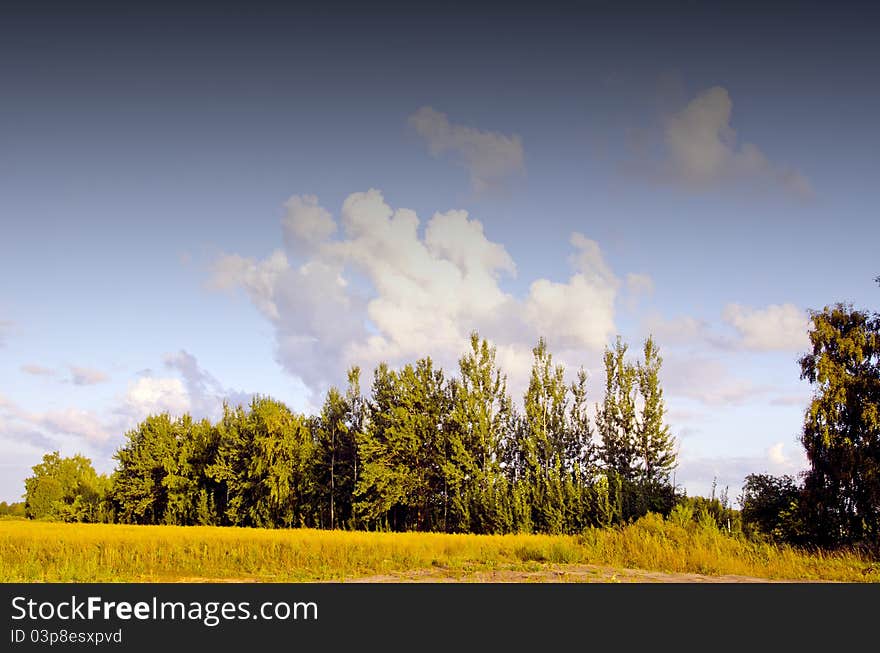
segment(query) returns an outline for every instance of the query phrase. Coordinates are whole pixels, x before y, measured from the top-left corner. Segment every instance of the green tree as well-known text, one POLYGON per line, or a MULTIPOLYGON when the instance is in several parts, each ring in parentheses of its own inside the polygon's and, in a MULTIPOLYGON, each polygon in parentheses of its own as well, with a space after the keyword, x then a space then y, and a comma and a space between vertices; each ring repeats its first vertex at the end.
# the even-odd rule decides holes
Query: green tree
POLYGON ((585 481, 591 481, 595 474, 595 465, 598 453, 593 440, 594 432, 588 412, 587 377, 586 372, 582 367, 578 372, 576 381, 572 383, 570 388, 571 398, 568 427, 569 432, 567 458, 573 463, 579 476, 585 481))
POLYGON ((331 388, 327 395, 320 415, 315 421, 317 451, 314 470, 316 493, 321 516, 320 522, 331 529, 349 524, 352 518, 352 498, 357 478, 358 460, 357 437, 362 427, 362 414, 359 381, 360 369, 354 366, 349 372, 349 387, 344 395, 335 388, 331 388))
POLYGON ((282 527, 314 525, 317 510, 314 506, 314 480, 312 473, 316 449, 309 422, 306 417, 294 413, 282 403, 267 397, 254 397, 249 410, 225 408, 219 428, 220 441, 216 460, 207 473, 225 489, 226 518, 234 525, 261 527, 282 527))
POLYGON ((8 503, 5 501, 0 502, 0 517, 25 517, 25 506, 24 502, 16 502, 8 503))
POLYGON ((117 467, 112 477, 112 497, 118 517, 122 522, 142 524, 165 524, 169 498, 169 486, 165 478, 177 468, 179 457, 179 436, 181 429, 180 420, 174 421, 167 412, 154 416, 149 416, 126 434, 127 441, 116 453, 117 467))
POLYGON ((355 493, 357 514, 369 527, 386 527, 395 530, 431 530, 441 528, 443 507, 448 505, 448 494, 444 494, 443 473, 447 416, 450 402, 443 373, 434 367, 430 358, 423 358, 414 365, 408 364, 399 372, 392 371, 383 362, 375 372, 371 399, 368 405, 368 422, 358 446, 362 467, 355 493))
POLYGON ((806 412, 801 441, 806 451, 810 466, 805 478, 805 508, 809 513, 808 521, 815 527, 818 541, 828 543, 867 541, 876 545, 880 536, 880 316, 842 304, 811 312, 810 351, 800 358, 801 376, 815 386, 812 400, 806 412))
POLYGON ((650 336, 644 343, 644 359, 639 364, 637 370, 639 392, 642 399, 642 407, 637 428, 637 436, 638 454, 641 459, 641 475, 643 483, 652 484, 668 484, 669 475, 676 466, 675 442, 664 419, 666 411, 658 375, 663 361, 653 340, 650 336))
POLYGON ((524 417, 527 434, 526 441, 526 460, 535 476, 545 475, 558 466, 569 468, 573 465, 572 453, 577 448, 567 421, 568 398, 569 389, 564 380, 564 366, 554 365, 545 341, 542 337, 533 351, 534 358, 529 385, 524 397, 524 417))
POLYGON ((597 406, 597 429, 601 442, 600 449, 602 462, 606 472, 619 476, 625 481, 632 481, 636 475, 636 461, 638 450, 636 427, 636 391, 637 369, 626 361, 627 345, 618 337, 613 349, 605 347, 604 362, 606 382, 603 403, 597 406))
POLYGON ((42 462, 32 467, 33 475, 25 480, 25 513, 28 518, 76 522, 94 522, 103 521, 107 518, 104 502, 108 483, 106 476, 97 474, 88 458, 78 454, 71 457, 61 457, 58 451, 43 455, 42 462))
POLYGON ((587 374, 583 369, 579 370, 576 381, 566 385, 564 367, 553 363, 545 341, 541 338, 533 351, 534 359, 529 386, 524 398, 524 413, 516 437, 522 470, 516 481, 530 498, 531 512, 529 523, 537 530, 556 533, 577 531, 594 521, 590 511, 597 498, 591 488, 595 478, 595 448, 592 441, 593 431, 587 412, 587 374))
POLYGON ((443 451, 443 493, 448 499, 444 505, 443 521, 445 530, 485 533, 492 532, 504 532, 511 529, 511 518, 509 513, 507 480, 502 466, 504 442, 511 417, 511 400, 507 393, 506 378, 495 364, 496 349, 474 332, 470 340, 471 349, 459 359, 459 378, 450 382, 451 405, 443 451))
POLYGON ((795 543, 804 540, 804 528, 798 517, 800 513, 801 491, 793 477, 786 475, 778 477, 764 474, 751 474, 746 477, 740 498, 742 523, 746 532, 753 535, 757 534, 774 540, 795 543))
POLYGON ((165 465, 165 475, 162 482, 166 489, 167 501, 163 522, 168 524, 187 525, 199 524, 206 525, 221 525, 223 518, 223 495, 221 486, 208 474, 208 470, 215 460, 219 446, 219 431, 206 419, 195 421, 187 414, 171 423, 177 444, 174 457, 168 456, 165 465))

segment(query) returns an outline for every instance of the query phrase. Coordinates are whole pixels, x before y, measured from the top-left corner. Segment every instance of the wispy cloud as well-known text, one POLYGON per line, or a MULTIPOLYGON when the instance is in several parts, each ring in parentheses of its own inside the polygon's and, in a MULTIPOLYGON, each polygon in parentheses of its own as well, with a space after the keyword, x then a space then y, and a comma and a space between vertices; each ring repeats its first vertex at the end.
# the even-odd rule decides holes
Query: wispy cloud
POLYGON ((724 364, 716 359, 698 356, 667 353, 664 357, 664 374, 665 384, 669 395, 691 399, 710 406, 725 406, 740 405, 765 395, 772 390, 769 386, 756 384, 748 379, 733 376, 724 364))
POLYGON ((751 143, 737 144, 736 132, 731 125, 733 104, 727 90, 719 85, 701 92, 680 111, 668 117, 665 122, 665 141, 668 157, 668 170, 680 180, 693 187, 706 187, 722 182, 741 179, 771 184, 799 197, 810 197, 813 193, 810 182, 798 171, 772 164, 758 147, 751 143))
MULTIPOLYGON (((253 395, 225 388, 218 380, 200 366, 194 356, 183 350, 175 354, 166 355, 164 363, 169 374, 158 377, 149 371, 139 375, 129 383, 126 389, 103 410, 87 410, 71 406, 46 410, 28 410, 7 397, 0 395, 0 438, 19 441, 45 451, 62 448, 71 452, 93 451, 108 456, 119 443, 123 434, 148 415, 167 412, 175 416, 188 412, 197 418, 206 417, 217 418, 221 415, 223 401, 247 404, 253 395)), ((87 380, 94 381, 96 375, 86 374, 87 380)))
POLYGON ((51 432, 66 434, 82 438, 87 441, 98 442, 105 442, 110 438, 112 433, 98 416, 90 412, 74 408, 68 408, 60 411, 50 411, 36 417, 35 421, 51 432))
POLYGON ((446 114, 425 105, 409 117, 409 124, 425 140, 432 155, 437 156, 451 152, 457 163, 468 171, 473 190, 478 193, 497 187, 511 176, 522 175, 525 171, 525 157, 522 142, 518 135, 507 135, 491 131, 486 131, 450 122, 446 114))
POLYGON ((686 315, 682 315, 671 318, 666 318, 658 313, 651 313, 642 320, 641 330, 647 335, 652 335, 659 345, 701 344, 706 339, 709 333, 709 324, 705 321, 686 315))
POLYGON ((811 395, 808 393, 801 393, 799 394, 793 394, 781 395, 771 399, 770 404, 776 406, 798 406, 806 408, 811 403, 811 395))
POLYGON ((45 411, 29 411, 7 398, 0 397, 0 429, 7 438, 12 438, 46 449, 59 448, 61 443, 73 443, 80 442, 84 445, 103 443, 109 438, 111 432, 96 413, 73 408, 45 411))
MULTIPOLYGON (((815 196, 812 185, 805 175, 796 168, 772 162, 758 145, 748 142, 739 143, 736 131, 732 126, 733 102, 727 90, 720 85, 702 90, 683 105, 671 110, 666 101, 656 151, 644 145, 630 148, 637 158, 628 163, 627 168, 632 172, 647 176, 657 182, 674 184, 693 191, 700 191, 732 185, 743 185, 753 190, 772 190, 782 192, 801 201, 815 196)), ((679 98, 683 90, 677 86, 675 97, 679 98)))
POLYGON ((81 386, 95 385, 109 380, 109 376, 104 372, 91 368, 75 366, 69 366, 71 377, 71 381, 74 385, 81 386))
POLYGON ((20 367, 21 371, 27 374, 37 376, 54 376, 57 374, 56 370, 36 364, 25 364, 20 367))
POLYGON ((6 346, 6 342, 14 327, 15 323, 11 321, 7 320, 0 320, 0 348, 1 348, 6 346))

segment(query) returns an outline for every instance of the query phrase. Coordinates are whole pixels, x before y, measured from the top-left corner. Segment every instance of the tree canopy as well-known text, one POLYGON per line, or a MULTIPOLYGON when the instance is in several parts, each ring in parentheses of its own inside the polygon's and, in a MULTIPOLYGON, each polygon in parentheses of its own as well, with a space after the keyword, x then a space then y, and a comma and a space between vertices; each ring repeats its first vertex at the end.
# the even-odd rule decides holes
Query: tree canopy
POLYGON ((270 397, 255 397, 249 406, 226 406, 217 423, 168 414, 150 415, 128 432, 115 457, 118 465, 109 480, 96 477, 85 459, 49 455, 27 485, 29 516, 51 518, 97 519, 98 512, 86 510, 94 487, 107 486, 95 495, 106 499, 102 518, 137 524, 195 524, 279 527, 349 528, 488 533, 523 531, 574 533, 586 527, 630 520, 650 510, 670 510, 675 493, 667 474, 676 465, 659 382, 661 359, 652 340, 645 342, 643 361, 625 360, 626 347, 620 342, 605 355, 610 394, 603 399, 595 425, 588 412, 588 373, 581 368, 570 383, 563 366, 556 364, 543 338, 535 345, 531 376, 519 410, 508 392, 506 376, 496 363, 496 349, 474 332, 453 376, 445 373, 428 356, 395 370, 382 363, 375 369, 368 395, 361 394, 360 369, 352 368, 345 392, 330 387, 318 415, 302 415, 270 397))
POLYGON ((866 541, 877 542, 880 531, 880 315, 841 304, 812 312, 811 349, 800 360, 801 376, 814 385, 814 395, 806 413, 801 441, 811 464, 804 481, 805 506, 820 538, 828 543, 866 541))

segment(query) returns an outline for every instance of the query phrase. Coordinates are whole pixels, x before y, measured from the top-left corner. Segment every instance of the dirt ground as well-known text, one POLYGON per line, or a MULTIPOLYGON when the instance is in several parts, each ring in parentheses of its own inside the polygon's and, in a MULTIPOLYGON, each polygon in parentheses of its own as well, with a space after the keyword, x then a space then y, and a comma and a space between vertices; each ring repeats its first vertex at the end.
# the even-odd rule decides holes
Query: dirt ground
POLYGON ((446 582, 476 582, 511 583, 534 582, 543 583, 552 582, 599 583, 766 583, 797 582, 801 581, 775 580, 754 577, 730 575, 714 576, 691 573, 669 573, 653 571, 607 567, 596 565, 553 565, 534 571, 508 570, 480 571, 459 573, 440 568, 409 571, 405 572, 348 579, 344 582, 357 583, 446 582))
MULTIPOLYGON (((583 564, 541 564, 535 569, 462 570, 439 567, 348 578, 340 581, 346 583, 781 583, 826 582, 764 578, 734 575, 709 575, 693 573, 674 573, 583 564)), ((258 577, 213 578, 203 577, 178 577, 163 580, 167 582, 200 583, 248 583, 275 582, 276 578, 258 577)), ((323 582, 341 582, 335 580, 323 582)))

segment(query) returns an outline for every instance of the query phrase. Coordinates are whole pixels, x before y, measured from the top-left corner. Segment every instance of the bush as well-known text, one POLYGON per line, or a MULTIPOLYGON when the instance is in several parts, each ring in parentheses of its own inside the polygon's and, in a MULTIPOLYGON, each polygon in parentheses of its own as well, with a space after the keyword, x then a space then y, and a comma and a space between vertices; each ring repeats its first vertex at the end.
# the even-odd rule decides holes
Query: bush
POLYGON ((678 503, 670 513, 668 518, 670 522, 680 527, 685 528, 693 522, 694 516, 693 508, 688 503, 678 503))
POLYGON ((802 519, 800 507, 801 490, 792 476, 775 476, 763 474, 752 474, 746 477, 741 497, 743 530, 750 536, 759 539, 767 539, 778 542, 800 543, 806 540, 806 529, 802 519))

